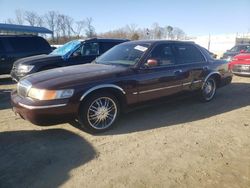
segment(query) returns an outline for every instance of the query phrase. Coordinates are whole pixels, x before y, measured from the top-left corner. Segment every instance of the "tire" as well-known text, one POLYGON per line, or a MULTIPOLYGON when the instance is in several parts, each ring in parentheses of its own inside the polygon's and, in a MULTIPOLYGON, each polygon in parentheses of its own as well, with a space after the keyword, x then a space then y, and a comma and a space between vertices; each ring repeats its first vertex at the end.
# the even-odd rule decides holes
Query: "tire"
POLYGON ((119 116, 120 110, 120 106, 118 101, 116 97, 109 93, 104 92, 106 93, 98 93, 94 94, 87 98, 86 98, 85 102, 83 102, 79 110, 78 121, 81 127, 82 128, 88 132, 93 133, 100 133, 105 131, 113 127, 115 123, 119 116))
POLYGON ((215 78, 213 77, 209 77, 205 82, 200 92, 200 97, 201 101, 206 102, 207 102, 211 101, 214 97, 215 96, 217 87, 215 78))

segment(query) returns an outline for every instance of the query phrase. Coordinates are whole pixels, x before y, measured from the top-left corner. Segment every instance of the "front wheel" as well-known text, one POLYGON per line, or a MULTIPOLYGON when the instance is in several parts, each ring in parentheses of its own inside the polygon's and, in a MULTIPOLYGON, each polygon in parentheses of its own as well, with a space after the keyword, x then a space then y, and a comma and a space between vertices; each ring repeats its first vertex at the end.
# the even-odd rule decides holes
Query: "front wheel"
POLYGON ((103 132, 111 128, 114 124, 119 115, 120 110, 118 101, 117 100, 114 96, 108 93, 99 93, 91 96, 86 99, 86 100, 82 105, 79 111, 79 117, 78 119, 81 126, 88 131, 95 133, 103 132))
POLYGON ((201 100, 205 102, 211 101, 214 98, 216 91, 217 88, 215 79, 212 77, 211 77, 207 79, 204 84, 201 90, 201 100))

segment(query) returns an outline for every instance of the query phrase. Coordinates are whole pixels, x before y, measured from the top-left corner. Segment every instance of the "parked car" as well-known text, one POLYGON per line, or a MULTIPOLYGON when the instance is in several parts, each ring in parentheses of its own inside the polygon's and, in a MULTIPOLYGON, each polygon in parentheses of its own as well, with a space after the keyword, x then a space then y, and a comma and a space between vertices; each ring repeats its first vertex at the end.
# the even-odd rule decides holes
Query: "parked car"
POLYGON ((232 61, 229 64, 229 68, 234 74, 239 75, 243 75, 250 76, 250 48, 249 48, 244 52, 246 53, 242 53, 233 57, 232 61))
POLYGON ((120 44, 109 50, 93 62, 89 64, 73 66, 45 71, 30 75, 19 81, 17 86, 17 90, 12 92, 11 99, 14 111, 23 118, 37 125, 48 125, 77 119, 80 125, 89 131, 94 132, 102 132, 112 127, 116 121, 121 111, 130 107, 156 99, 182 93, 197 91, 202 101, 209 101, 213 99, 216 92, 216 89, 230 83, 232 79, 232 73, 228 71, 228 65, 226 61, 213 59, 208 52, 201 47, 193 43, 176 41, 133 41, 120 44))
POLYGON ((94 39, 82 40, 75 40, 71 41, 60 47, 56 49, 51 53, 47 55, 41 55, 20 59, 14 63, 11 73, 12 78, 17 81, 21 78, 30 74, 46 70, 60 67, 69 66, 80 64, 90 63, 92 61, 97 57, 114 46, 123 42, 129 41, 126 39, 104 39, 92 38, 94 39))
POLYGON ((228 61, 228 62, 231 61, 234 56, 238 54, 243 53, 249 48, 250 48, 250 44, 237 44, 239 45, 235 45, 234 47, 223 54, 222 59, 224 59, 228 61))
POLYGON ((3 74, 9 74, 11 71, 14 61, 21 58, 40 54, 47 54, 51 52, 51 48, 49 44, 46 40, 41 37, 32 35, 0 35, 0 75, 3 74))

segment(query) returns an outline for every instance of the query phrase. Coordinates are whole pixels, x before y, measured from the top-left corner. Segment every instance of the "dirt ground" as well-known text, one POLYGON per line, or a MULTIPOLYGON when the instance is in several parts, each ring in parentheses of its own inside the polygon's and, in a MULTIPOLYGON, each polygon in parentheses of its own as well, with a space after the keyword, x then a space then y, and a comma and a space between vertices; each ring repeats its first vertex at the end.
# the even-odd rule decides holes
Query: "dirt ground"
POLYGON ((42 187, 100 187, 105 188, 116 187, 131 187, 135 188, 148 187, 185 187, 238 188, 245 188, 250 187, 250 78, 234 77, 231 85, 218 90, 216 98, 209 103, 201 103, 194 98, 157 105, 134 111, 123 115, 115 128, 105 133, 95 136, 88 134, 69 124, 64 124, 48 127, 38 127, 15 116, 11 109, 9 102, 9 94, 11 89, 15 87, 8 78, 0 79, 0 188, 21 187, 42 187))

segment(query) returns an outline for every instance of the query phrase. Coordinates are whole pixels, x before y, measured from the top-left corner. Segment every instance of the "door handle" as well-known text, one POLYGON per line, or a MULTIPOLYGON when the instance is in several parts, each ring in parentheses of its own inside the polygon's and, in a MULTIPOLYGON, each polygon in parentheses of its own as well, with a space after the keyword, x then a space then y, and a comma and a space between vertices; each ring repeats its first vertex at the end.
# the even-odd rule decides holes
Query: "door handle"
POLYGON ((177 75, 183 72, 180 68, 179 70, 175 70, 174 73, 176 75, 177 75))
POLYGON ((203 69, 204 70, 208 70, 210 68, 208 66, 204 66, 203 69))

